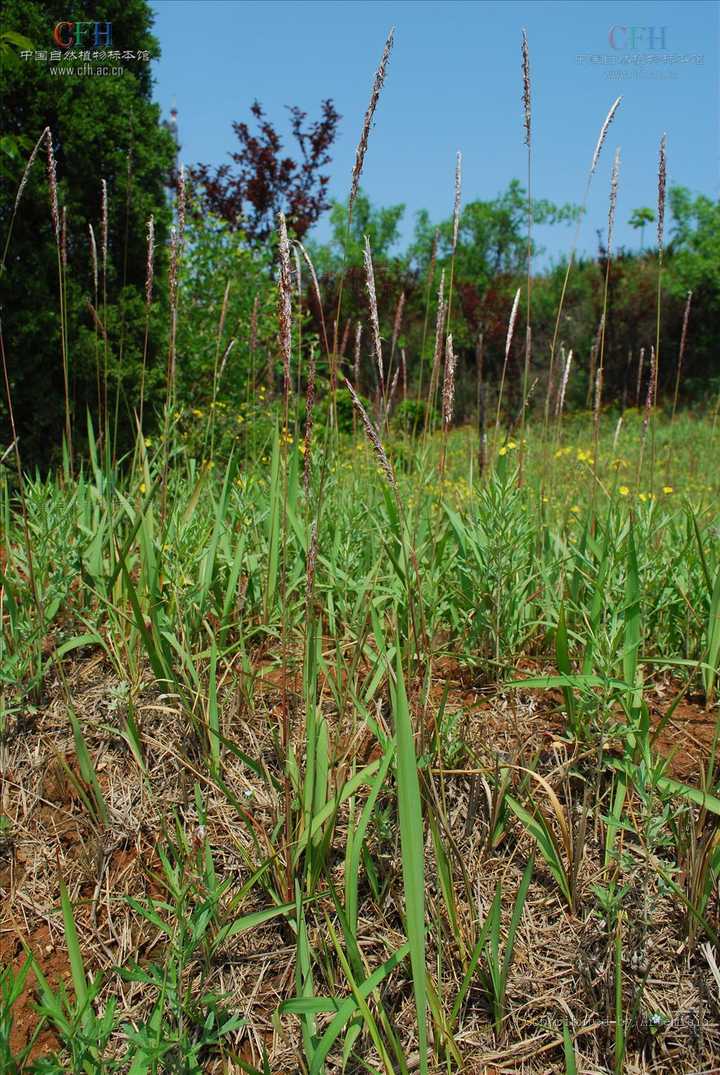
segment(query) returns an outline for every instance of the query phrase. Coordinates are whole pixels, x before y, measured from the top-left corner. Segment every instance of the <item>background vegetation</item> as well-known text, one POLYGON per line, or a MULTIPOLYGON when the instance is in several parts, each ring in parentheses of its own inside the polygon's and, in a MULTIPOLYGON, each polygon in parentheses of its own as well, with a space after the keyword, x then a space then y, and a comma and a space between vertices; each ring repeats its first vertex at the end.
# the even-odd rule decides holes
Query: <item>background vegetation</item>
MULTIPOLYGON (((234 124, 238 144, 227 166, 194 165, 188 169, 188 225, 181 268, 177 393, 189 408, 205 406, 213 396, 216 351, 235 341, 216 392, 227 402, 252 398, 261 369, 270 395, 280 386, 280 366, 275 364, 273 215, 282 208, 293 235, 307 242, 336 331, 326 328, 347 369, 353 366, 356 325, 368 316, 362 253, 366 235, 372 249, 381 332, 390 341, 400 298, 405 296, 395 345, 405 352, 407 395, 417 394, 433 355, 432 327, 441 272, 453 280, 452 328, 458 366, 455 418, 461 423, 476 411, 479 355, 491 393, 500 380, 509 308, 527 267, 527 198, 521 182, 513 179, 494 200, 464 202, 453 256, 453 220, 431 221, 426 211, 417 215, 413 238, 404 250, 399 241, 404 206, 374 207, 361 192, 348 227, 345 204, 330 205, 331 238, 319 244, 308 230, 327 207, 328 164, 341 118, 327 99, 316 121, 291 108, 291 152, 256 101, 249 121, 234 124), (216 328, 227 288, 228 304, 219 341, 216 328)), ((45 125, 52 129, 61 203, 65 216, 65 326, 72 412, 82 429, 87 407, 99 421, 97 361, 106 369, 111 411, 117 411, 116 448, 129 445, 136 425, 144 351, 144 428, 152 431, 162 408, 169 342, 167 336, 170 197, 177 183, 176 146, 151 97, 150 64, 128 61, 123 78, 57 78, 46 64, 19 60, 20 45, 8 43, 3 53, 7 126, 0 144, 0 222, 7 237, 25 161, 45 125), (155 232, 154 290, 145 348, 146 225, 152 214, 155 232), (100 272, 96 289, 88 225, 93 226, 100 272), (107 244, 103 255, 102 182, 107 183, 107 244)), ((44 466, 58 454, 63 421, 62 348, 56 316, 57 259, 47 205, 47 184, 38 166, 30 174, 2 278, 3 332, 25 464, 44 466)), ((670 224, 662 278, 663 362, 660 367, 659 396, 672 396, 687 292, 693 292, 680 399, 689 404, 716 391, 720 368, 713 331, 720 305, 720 210, 717 202, 679 187, 669 193, 670 224)), ((608 299, 613 311, 604 335, 606 400, 635 403, 639 355, 655 342, 656 259, 649 238, 655 231, 655 211, 644 206, 633 213, 642 249, 614 251, 608 299)), ((566 394, 568 407, 584 406, 591 392, 593 349, 602 313, 606 255, 600 234, 597 258, 579 260, 570 278, 559 342, 574 354, 575 370, 566 394)), ((549 354, 566 267, 562 261, 534 273, 530 385, 538 378, 535 399, 543 399, 549 354)), ((113 21, 117 48, 147 49, 153 58, 160 53, 145 0, 122 4, 107 1, 86 4, 85 17, 113 21)), ((35 49, 50 47, 52 25, 67 14, 61 3, 8 0, 1 13, 0 34, 21 30, 35 49)), ((534 200, 533 221, 567 229, 568 251, 580 207, 534 200)), ((525 341, 518 336, 508 360, 506 404, 511 415, 521 403, 525 341)), ((307 270, 302 276, 305 351, 323 335, 313 286, 307 270)), ((372 395, 374 365, 367 332, 360 353, 360 389, 372 395)), ((0 441, 10 444, 7 405, 0 401, 0 441)))

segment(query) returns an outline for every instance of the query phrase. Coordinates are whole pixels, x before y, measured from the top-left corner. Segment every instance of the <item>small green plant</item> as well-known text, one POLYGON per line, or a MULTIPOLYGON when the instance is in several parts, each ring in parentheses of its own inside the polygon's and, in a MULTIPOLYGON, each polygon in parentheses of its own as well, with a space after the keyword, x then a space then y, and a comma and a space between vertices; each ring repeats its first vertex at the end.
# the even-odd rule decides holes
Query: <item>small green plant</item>
POLYGON ((498 882, 489 912, 481 930, 451 1012, 450 1021, 454 1026, 479 966, 480 980, 490 1003, 496 1034, 500 1034, 505 1016, 505 1003, 508 977, 513 957, 515 940, 533 873, 532 857, 525 868, 515 900, 510 923, 504 945, 501 950, 501 934, 502 885, 498 882))
POLYGON ((35 1041, 43 1028, 43 1019, 39 1019, 29 1040, 20 1050, 12 1049, 11 1044, 14 1022, 14 1006, 22 995, 25 988, 28 975, 31 971, 34 963, 32 956, 28 955, 17 971, 9 961, 0 970, 0 1069, 8 1075, 19 1075, 24 1070, 26 1061, 32 1051, 35 1041))
MULTIPOLYGON (((60 890, 65 939, 69 958, 74 995, 69 995, 62 983, 56 988, 52 987, 43 973, 37 960, 30 956, 40 998, 39 1013, 54 1029, 61 1041, 70 1059, 70 1070, 81 1075, 99 1075, 120 1070, 120 1064, 113 1059, 108 1049, 111 1036, 116 1028, 115 1003, 112 999, 101 1014, 96 1009, 96 1001, 102 982, 101 975, 92 976, 86 971, 76 925, 73 905, 65 884, 61 877, 60 890)), ((43 1075, 60 1075, 67 1070, 66 1059, 54 1054, 39 1064, 43 1075)))
POLYGON ((211 853, 205 842, 202 804, 196 788, 196 798, 200 822, 190 842, 180 825, 176 825, 175 840, 168 849, 157 848, 162 871, 158 877, 167 893, 167 900, 148 899, 143 903, 128 897, 128 903, 140 917, 166 939, 163 960, 124 968, 120 971, 126 981, 144 985, 157 996, 148 1020, 140 1027, 124 1026, 124 1033, 130 1045, 132 1075, 145 1075, 156 1070, 159 1063, 182 1071, 184 1075, 201 1075, 204 1057, 244 1025, 243 1016, 229 1010, 222 996, 210 990, 197 997, 187 979, 186 970, 198 961, 204 975, 209 972, 211 954, 219 938, 226 939, 232 934, 232 928, 218 929, 222 901, 229 886, 217 879, 211 853))

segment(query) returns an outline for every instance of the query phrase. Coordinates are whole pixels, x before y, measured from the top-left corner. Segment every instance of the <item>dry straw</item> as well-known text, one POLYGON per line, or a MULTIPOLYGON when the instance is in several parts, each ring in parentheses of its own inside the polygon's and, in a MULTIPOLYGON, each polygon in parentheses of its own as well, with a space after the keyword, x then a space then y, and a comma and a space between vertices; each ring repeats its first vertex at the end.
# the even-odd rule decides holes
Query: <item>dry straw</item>
POLYGON ((364 118, 360 139, 357 147, 355 160, 352 173, 351 188, 348 206, 348 213, 350 217, 354 203, 356 199, 368 144, 369 133, 371 128, 375 111, 384 82, 394 37, 394 28, 391 27, 374 80, 369 103, 364 118))

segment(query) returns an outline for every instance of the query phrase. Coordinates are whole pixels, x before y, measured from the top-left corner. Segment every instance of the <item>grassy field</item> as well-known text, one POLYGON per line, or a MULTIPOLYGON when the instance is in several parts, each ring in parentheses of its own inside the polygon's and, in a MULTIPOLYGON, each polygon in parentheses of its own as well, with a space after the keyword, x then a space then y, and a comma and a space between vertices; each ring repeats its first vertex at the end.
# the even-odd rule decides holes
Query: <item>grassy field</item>
POLYGON ((306 446, 300 430, 274 430, 252 464, 241 453, 202 462, 172 433, 172 448, 139 440, 131 460, 116 468, 95 451, 80 474, 25 480, 23 498, 6 478, 2 486, 0 749, 2 753, 0 1067, 6 1072, 296 1072, 347 1071, 588 1072, 712 1070, 720 1054, 718 940, 717 684, 720 643, 717 434, 712 418, 650 416, 631 411, 601 420, 596 449, 593 415, 572 415, 549 436, 529 422, 525 439, 491 432, 483 449, 472 428, 413 439, 397 432, 373 439, 330 434, 306 446))

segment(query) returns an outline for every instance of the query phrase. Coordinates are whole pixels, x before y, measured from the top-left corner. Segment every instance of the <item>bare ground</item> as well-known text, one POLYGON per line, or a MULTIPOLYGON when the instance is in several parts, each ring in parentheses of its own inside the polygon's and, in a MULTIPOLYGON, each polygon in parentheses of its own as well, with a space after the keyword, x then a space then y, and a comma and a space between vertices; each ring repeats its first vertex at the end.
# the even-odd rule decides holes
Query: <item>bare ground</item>
MULTIPOLYGON (((228 898, 247 880, 258 857, 252 833, 262 842, 272 830, 276 809, 267 786, 235 756, 224 756, 224 778, 237 806, 205 777, 188 725, 175 700, 148 689, 136 702, 148 775, 146 780, 121 735, 124 711, 109 666, 97 654, 76 661, 64 686, 50 681, 38 711, 15 723, 2 747, 2 807, 12 826, 0 845, 0 961, 20 965, 27 943, 52 986, 72 987, 58 890, 61 875, 72 895, 86 967, 105 976, 98 1004, 115 996, 123 1023, 139 1024, 149 1016, 154 995, 144 986, 122 980, 116 968, 162 958, 164 938, 125 901, 166 898, 158 849, 176 838, 176 824, 189 840, 210 845, 218 878, 231 880, 228 898), (88 806, 89 790, 81 779, 67 710, 68 696, 79 717, 108 808, 107 824, 88 806), (201 785, 207 812, 205 831, 199 833, 193 786, 201 785)), ((455 1039, 467 1073, 563 1073, 562 1023, 572 1027, 580 1073, 612 1071, 614 1009, 612 948, 590 887, 602 881, 601 831, 591 823, 584 844, 575 913, 569 912, 539 857, 516 944, 503 1035, 495 1037, 483 992, 472 987, 455 1039)), ((506 918, 533 845, 514 819, 498 846, 488 849, 488 808, 483 778, 501 763, 526 767, 533 758, 564 804, 575 788, 584 760, 562 737, 563 718, 555 692, 498 692, 448 664, 440 673, 450 684, 446 709, 459 715, 456 730, 469 749, 460 765, 435 771, 433 783, 449 823, 448 842, 453 851, 459 921, 464 928, 487 913, 497 880, 502 880, 506 918)), ((628 834, 623 955, 624 1004, 633 1019, 629 1019, 626 1072, 687 1073, 720 1071, 720 991, 700 946, 688 952, 681 903, 661 885, 628 834), (660 1015, 663 1025, 653 1030, 648 1018, 660 1015)), ((244 1014, 249 1024, 234 1041, 237 1057, 257 1065, 265 1047, 274 1075, 299 1072, 300 1026, 292 1015, 272 1020, 279 1003, 294 994, 295 940, 287 925, 271 923, 231 939, 208 963, 198 958, 184 972, 196 991, 223 993, 226 1008, 244 1014)), ((358 939, 367 968, 375 968, 403 942, 400 917, 402 890, 398 840, 392 838, 370 847, 389 894, 381 910, 362 886, 358 939)), ((223 733, 273 772, 280 772, 275 742, 279 707, 278 676, 268 669, 256 682, 254 717, 245 713, 229 668, 223 698, 223 733)), ((716 727, 714 717, 686 698, 657 741, 676 778, 696 785, 716 727)), ((407 965, 400 965, 383 988, 383 1000, 412 1065, 417 1064, 412 989, 407 965)), ((373 739, 366 730, 359 734, 350 717, 335 727, 333 765, 343 773, 349 756, 372 757, 373 739)), ((16 1008, 12 1047, 19 1050, 38 1028, 32 975, 16 1008)), ((463 969, 446 931, 440 989, 450 1009, 463 969)), ((308 917, 312 947, 327 945, 324 912, 333 915, 333 901, 322 898, 308 917)), ((443 900, 427 843, 428 910, 437 927, 443 900)), ((671 684, 659 682, 650 698, 654 721, 661 719, 672 695, 671 684)), ((269 899, 256 885, 235 913, 245 914, 268 905, 269 899)), ((36 1057, 59 1047, 54 1033, 44 1026, 32 1051, 36 1057)), ((335 842, 339 850, 335 881, 342 892, 343 827, 348 819, 341 815, 335 842)), ((430 940, 429 965, 437 978, 436 937, 430 940)), ((316 987, 319 993, 334 991, 317 968, 316 987)), ((302 717, 298 710, 293 725, 301 753, 302 717)), ((208 1061, 207 1072, 234 1070, 208 1061)), ((718 928, 718 908, 710 907, 711 922, 718 928)), ((335 990, 348 992, 339 974, 335 990)), ((375 1060, 369 1043, 366 1062, 375 1060)))

